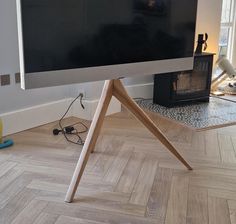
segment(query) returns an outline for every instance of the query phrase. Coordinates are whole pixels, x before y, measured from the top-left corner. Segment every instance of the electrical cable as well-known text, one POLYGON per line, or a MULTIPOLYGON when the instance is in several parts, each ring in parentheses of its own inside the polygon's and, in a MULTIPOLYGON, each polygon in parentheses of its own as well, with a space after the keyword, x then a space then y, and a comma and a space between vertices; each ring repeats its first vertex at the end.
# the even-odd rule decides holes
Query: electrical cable
POLYGON ((58 130, 58 134, 61 131, 67 141, 74 144, 79 145, 84 145, 84 142, 81 137, 80 134, 85 133, 88 131, 88 127, 83 123, 81 122, 77 122, 73 124, 69 125, 68 125, 65 127, 63 127, 62 122, 74 103, 80 98, 80 103, 82 108, 85 109, 85 108, 82 102, 83 94, 80 94, 71 102, 66 111, 61 118, 58 123, 61 130, 58 130), (68 133, 70 135, 74 135, 78 137, 78 138, 77 142, 71 140, 67 137, 68 133), (79 131, 73 126, 80 124, 85 128, 83 131, 79 131), (76 132, 73 132, 74 131, 76 132))

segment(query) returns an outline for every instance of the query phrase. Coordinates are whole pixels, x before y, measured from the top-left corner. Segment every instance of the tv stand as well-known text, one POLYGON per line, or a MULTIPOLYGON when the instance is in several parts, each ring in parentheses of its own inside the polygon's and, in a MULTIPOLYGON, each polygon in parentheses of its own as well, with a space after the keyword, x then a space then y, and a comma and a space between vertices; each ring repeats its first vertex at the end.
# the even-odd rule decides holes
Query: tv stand
POLYGON ((100 100, 98 105, 92 122, 84 145, 79 159, 76 167, 68 190, 66 195, 65 202, 69 203, 73 201, 77 188, 79 184, 88 160, 90 155, 94 150, 95 145, 100 131, 112 96, 115 96, 138 120, 142 122, 145 127, 164 145, 188 170, 192 170, 191 166, 190 166, 178 152, 176 149, 159 129, 155 124, 128 94, 120 80, 111 80, 105 82, 100 100))

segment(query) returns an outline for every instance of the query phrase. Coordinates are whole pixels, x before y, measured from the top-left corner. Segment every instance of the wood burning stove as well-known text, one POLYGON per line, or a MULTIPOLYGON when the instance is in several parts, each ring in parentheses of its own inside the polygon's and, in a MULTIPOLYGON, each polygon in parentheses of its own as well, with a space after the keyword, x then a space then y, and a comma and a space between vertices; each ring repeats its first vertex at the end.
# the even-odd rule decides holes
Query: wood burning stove
POLYGON ((208 53, 204 53, 200 54, 194 54, 194 65, 193 70, 189 71, 185 71, 158 75, 155 75, 154 82, 154 91, 153 102, 164 106, 171 107, 182 104, 199 101, 203 101, 208 102, 209 100, 211 83, 213 62, 214 54, 208 53))

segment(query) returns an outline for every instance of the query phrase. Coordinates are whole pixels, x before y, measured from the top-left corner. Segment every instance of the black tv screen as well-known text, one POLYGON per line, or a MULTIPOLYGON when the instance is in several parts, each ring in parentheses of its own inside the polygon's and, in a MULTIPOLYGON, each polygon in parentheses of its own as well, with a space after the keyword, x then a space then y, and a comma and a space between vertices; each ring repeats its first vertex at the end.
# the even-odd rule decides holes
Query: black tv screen
POLYGON ((193 57, 197 4, 197 0, 37 0, 21 0, 22 29, 24 52, 24 67, 25 73, 30 73, 91 67, 152 61, 167 59, 193 57))

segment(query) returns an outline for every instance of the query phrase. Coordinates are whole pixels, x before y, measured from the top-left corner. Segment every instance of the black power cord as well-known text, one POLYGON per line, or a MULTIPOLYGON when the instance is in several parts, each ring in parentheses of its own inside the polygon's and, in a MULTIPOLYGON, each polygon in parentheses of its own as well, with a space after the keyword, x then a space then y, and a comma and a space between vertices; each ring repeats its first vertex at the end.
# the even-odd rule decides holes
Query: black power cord
POLYGON ((80 104, 83 109, 85 109, 85 108, 82 102, 83 96, 83 94, 80 94, 71 102, 66 111, 59 121, 59 125, 60 129, 54 129, 53 132, 54 135, 58 135, 61 132, 64 136, 67 141, 74 144, 79 145, 84 145, 84 142, 81 137, 80 134, 85 133, 88 131, 88 127, 83 123, 81 122, 77 122, 73 124, 63 127, 62 122, 65 117, 71 108, 75 101, 78 101, 76 100, 80 99, 80 104), (76 142, 69 139, 67 135, 73 135, 78 137, 78 139, 76 142), (74 126, 79 124, 82 125, 84 128, 84 130, 80 131, 77 130, 74 126))

